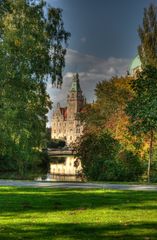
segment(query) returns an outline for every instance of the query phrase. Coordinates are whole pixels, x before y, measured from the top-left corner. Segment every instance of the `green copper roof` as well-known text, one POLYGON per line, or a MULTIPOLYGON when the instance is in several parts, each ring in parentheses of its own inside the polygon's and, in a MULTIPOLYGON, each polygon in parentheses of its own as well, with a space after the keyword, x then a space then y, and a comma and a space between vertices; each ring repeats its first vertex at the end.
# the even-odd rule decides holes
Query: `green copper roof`
POLYGON ((130 65, 129 71, 131 75, 133 72, 133 70, 139 67, 141 67, 141 63, 139 55, 137 55, 132 61, 130 65))
POLYGON ((73 76, 72 86, 71 87, 70 91, 75 91, 73 92, 81 91, 79 80, 79 75, 77 74, 73 76))

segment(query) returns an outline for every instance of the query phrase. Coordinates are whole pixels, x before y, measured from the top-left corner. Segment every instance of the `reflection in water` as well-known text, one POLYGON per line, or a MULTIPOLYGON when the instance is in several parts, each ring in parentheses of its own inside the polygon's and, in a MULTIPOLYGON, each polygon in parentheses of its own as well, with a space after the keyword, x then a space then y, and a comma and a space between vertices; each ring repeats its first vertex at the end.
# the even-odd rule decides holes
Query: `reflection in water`
POLYGON ((50 168, 49 172, 47 175, 45 180, 50 181, 81 181, 80 173, 82 169, 80 160, 71 155, 72 156, 59 156, 51 157, 50 168))
POLYGON ((75 156, 68 156, 64 157, 58 157, 58 161, 56 161, 57 159, 57 157, 54 158, 55 161, 54 162, 52 157, 52 162, 50 164, 50 173, 53 174, 70 175, 77 175, 78 173, 81 169, 81 164, 79 160, 75 160, 77 159, 73 157, 75 156))
POLYGON ((76 175, 74 176, 63 175, 53 174, 47 174, 46 179, 43 180, 48 181, 57 181, 61 182, 59 181, 64 182, 64 181, 67 182, 65 181, 70 182, 75 182, 80 181, 78 182, 82 181, 82 178, 81 177, 76 175))

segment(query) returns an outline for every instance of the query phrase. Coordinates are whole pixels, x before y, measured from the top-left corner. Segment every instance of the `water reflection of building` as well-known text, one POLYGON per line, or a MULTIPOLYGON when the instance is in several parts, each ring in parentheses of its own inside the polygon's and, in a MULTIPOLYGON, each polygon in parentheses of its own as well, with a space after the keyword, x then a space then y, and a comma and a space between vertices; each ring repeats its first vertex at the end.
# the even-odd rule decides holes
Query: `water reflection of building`
POLYGON ((80 160, 79 160, 75 158, 73 157, 75 156, 66 156, 65 158, 64 156, 64 161, 60 162, 51 162, 50 165, 50 174, 65 175, 76 175, 80 172, 82 168, 81 169, 81 164, 80 160))
POLYGON ((82 91, 80 87, 79 78, 78 74, 76 74, 73 78, 72 84, 71 88, 67 97, 67 107, 62 108, 58 102, 57 107, 57 108, 53 115, 52 120, 51 128, 52 130, 51 135, 52 139, 61 139, 65 140, 68 145, 75 142, 77 138, 81 136, 83 129, 83 127, 79 120, 77 115, 82 109, 85 102, 85 98, 83 96, 82 91))

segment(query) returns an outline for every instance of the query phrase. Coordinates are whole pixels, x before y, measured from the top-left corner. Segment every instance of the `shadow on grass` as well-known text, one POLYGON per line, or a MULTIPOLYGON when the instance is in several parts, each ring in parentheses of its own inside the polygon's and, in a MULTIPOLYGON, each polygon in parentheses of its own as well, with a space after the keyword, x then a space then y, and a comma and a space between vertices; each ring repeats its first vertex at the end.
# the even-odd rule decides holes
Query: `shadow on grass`
POLYGON ((149 240, 149 239, 153 240, 157 239, 157 231, 156 226, 153 222, 149 223, 145 222, 141 224, 135 223, 137 224, 120 225, 122 224, 108 224, 100 225, 84 223, 82 224, 77 223, 55 224, 38 224, 22 225, 18 224, 18 225, 11 224, 0 232, 0 239, 7 240, 27 239, 36 240, 42 239, 45 240, 53 239, 54 240, 63 239, 87 240, 91 239, 93 240, 106 239, 111 240, 118 239, 123 240, 130 239, 130 240, 134 239, 138 240, 143 239, 149 240))
POLYGON ((91 240, 107 239, 111 240, 118 239, 153 240, 157 239, 157 220, 155 219, 157 207, 157 192, 116 191, 104 190, 89 190, 47 189, 4 187, 0 187, 0 240, 30 239, 31 240, 74 240, 91 240), (136 210, 143 210, 147 210, 140 212, 139 222, 136 221, 136 210), (122 214, 123 221, 118 220, 119 214, 122 214), (147 214, 152 214, 153 218, 149 217, 149 221, 147 218, 147 214), (105 215, 113 219, 105 219, 105 215), (90 211, 99 209, 99 212, 90 211), (143 219, 142 213, 146 213, 143 219), (65 215, 64 210, 68 210, 65 215), (109 210, 108 216, 105 214, 109 210), (115 216, 111 216, 114 211, 115 216), (98 214, 96 219, 94 214, 98 214), (57 216, 59 216, 59 220, 57 222, 57 216), (84 214, 85 212, 86 218, 84 219, 84 214), (133 215, 129 215, 131 211, 133 215), (76 214, 80 214, 78 218, 76 214), (127 217, 125 214, 127 211, 127 217))
POLYGON ((121 191, 99 190, 83 190, 53 189, 48 189, 22 188, 8 187, 0 188, 0 212, 1 216, 5 214, 29 211, 45 212, 49 212, 69 210, 90 209, 96 209, 98 208, 118 210, 128 209, 133 210, 141 209, 150 210, 157 210, 157 192, 153 192, 127 191, 121 191))

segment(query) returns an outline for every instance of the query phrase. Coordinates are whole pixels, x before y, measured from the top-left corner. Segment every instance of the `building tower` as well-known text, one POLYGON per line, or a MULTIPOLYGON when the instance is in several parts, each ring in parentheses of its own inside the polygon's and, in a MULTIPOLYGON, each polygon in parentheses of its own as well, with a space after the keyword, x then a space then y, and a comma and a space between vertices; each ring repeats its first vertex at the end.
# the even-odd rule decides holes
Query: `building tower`
POLYGON ((67 143, 71 143, 76 141, 77 137, 78 137, 82 134, 83 128, 81 125, 77 115, 81 110, 83 107, 84 103, 84 99, 81 88, 80 87, 79 79, 79 75, 77 74, 73 76, 73 78, 71 88, 67 97, 67 143))
POLYGON ((52 128, 51 137, 53 138, 60 139, 64 139, 68 145, 70 145, 76 141, 78 137, 80 137, 82 133, 83 129, 83 127, 80 122, 78 118, 78 114, 82 109, 85 102, 85 100, 83 96, 79 81, 79 75, 77 74, 73 76, 72 84, 69 92, 67 98, 67 107, 63 108, 62 109, 58 103, 57 108, 53 115, 52 122, 52 128))
POLYGON ((73 76, 73 80, 72 83, 71 88, 67 97, 67 120, 73 120, 75 119, 78 112, 80 112, 83 106, 84 102, 84 98, 82 94, 82 91, 80 87, 79 79, 79 75, 77 74, 73 76))

